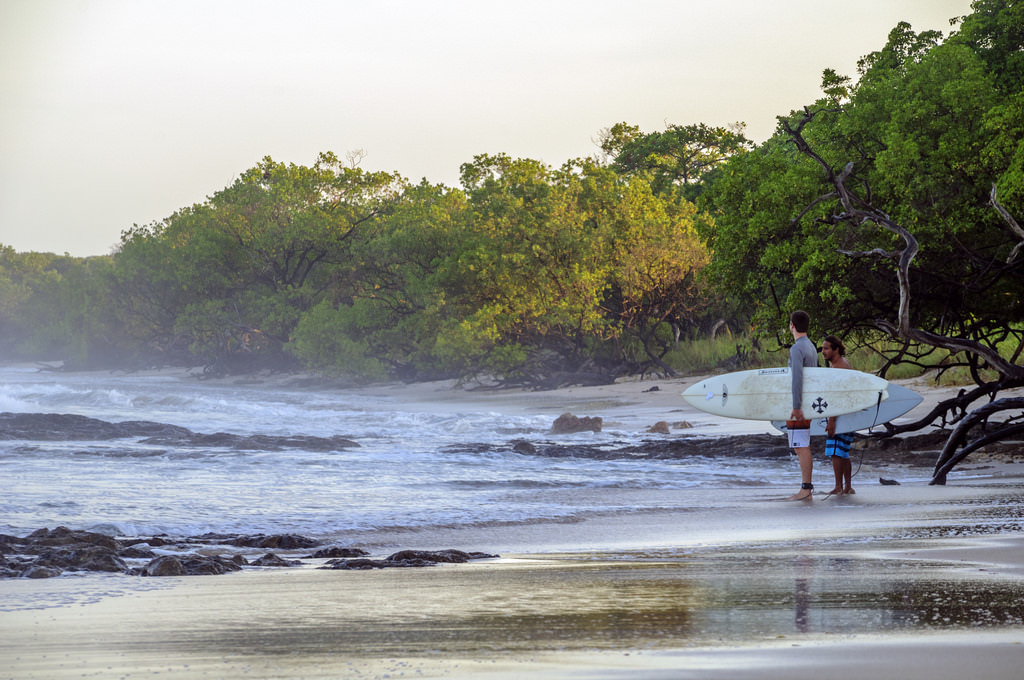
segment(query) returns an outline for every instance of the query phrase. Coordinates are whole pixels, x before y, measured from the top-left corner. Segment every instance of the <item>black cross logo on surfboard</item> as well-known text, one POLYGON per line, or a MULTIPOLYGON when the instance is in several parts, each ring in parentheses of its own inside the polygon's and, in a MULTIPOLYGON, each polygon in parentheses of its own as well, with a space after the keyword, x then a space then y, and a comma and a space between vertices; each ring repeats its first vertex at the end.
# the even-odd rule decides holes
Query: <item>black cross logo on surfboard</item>
POLYGON ((820 414, 828 407, 827 403, 822 397, 818 397, 818 398, 812 405, 813 409, 820 414))

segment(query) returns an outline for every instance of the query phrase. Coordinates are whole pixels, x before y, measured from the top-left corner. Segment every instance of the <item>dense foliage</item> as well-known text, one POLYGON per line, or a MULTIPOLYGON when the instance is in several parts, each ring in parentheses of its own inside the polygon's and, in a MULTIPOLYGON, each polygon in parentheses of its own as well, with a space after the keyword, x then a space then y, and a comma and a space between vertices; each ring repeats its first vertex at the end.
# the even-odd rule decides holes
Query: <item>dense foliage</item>
POLYGON ((212 373, 303 367, 356 378, 390 377, 489 376, 510 383, 539 385, 582 380, 604 381, 654 364, 671 373, 661 359, 683 333, 697 328, 707 307, 695 276, 709 259, 696 231, 701 218, 693 204, 676 196, 655 194, 644 177, 625 177, 591 160, 577 160, 555 169, 533 160, 483 155, 462 167, 462 188, 409 184, 399 176, 344 166, 333 154, 322 154, 312 167, 280 164, 268 158, 204 202, 181 210, 163 221, 127 230, 112 257, 85 259, 2 251, 3 332, 9 357, 65 357, 74 365, 202 364, 212 373))
POLYGON ((861 59, 857 81, 831 71, 824 72, 822 99, 781 118, 777 133, 763 145, 724 164, 701 195, 700 205, 715 217, 705 235, 714 254, 709 272, 720 288, 733 290, 752 304, 754 322, 769 333, 783 329, 790 310, 800 306, 811 312, 816 333, 837 332, 881 346, 880 338, 890 339, 890 361, 935 364, 938 348, 945 366, 966 365, 977 385, 905 429, 924 427, 938 416, 959 422, 937 464, 935 482, 940 483, 957 457, 986 442, 1024 433, 1023 398, 1002 398, 963 416, 976 400, 991 401, 1003 390, 1024 385, 1024 231, 1020 224, 1024 206, 1024 3, 1004 0, 978 0, 947 41, 937 32, 916 33, 904 22, 893 29, 884 48, 861 59), (983 432, 967 445, 968 431, 976 425, 983 432), (1009 414, 1001 423, 988 423, 990 417, 1009 414))
POLYGON ((851 162, 845 185, 859 206, 876 208, 915 236, 921 247, 910 269, 913 324, 946 335, 963 336, 994 344, 1024 320, 1024 269, 1019 259, 1007 260, 1020 239, 989 203, 993 185, 1010 214, 1024 216, 1024 81, 1020 69, 1022 11, 1018 3, 978 2, 958 33, 940 45, 937 33, 915 34, 906 23, 895 27, 885 48, 862 59, 858 83, 826 72, 826 97, 783 119, 777 134, 753 152, 726 164, 703 198, 716 219, 707 236, 715 254, 714 273, 720 286, 736 288, 757 302, 756 291, 771 291, 758 305, 755 316, 765 327, 784 328, 787 311, 800 305, 810 310, 819 330, 879 329, 878 318, 895 318, 900 292, 895 283, 893 264, 877 254, 895 250, 899 236, 869 220, 835 219, 846 211, 833 180, 851 162), (980 45, 1003 45, 1002 55, 980 45), (1008 42, 1005 34, 1017 31, 1016 39, 1008 42))

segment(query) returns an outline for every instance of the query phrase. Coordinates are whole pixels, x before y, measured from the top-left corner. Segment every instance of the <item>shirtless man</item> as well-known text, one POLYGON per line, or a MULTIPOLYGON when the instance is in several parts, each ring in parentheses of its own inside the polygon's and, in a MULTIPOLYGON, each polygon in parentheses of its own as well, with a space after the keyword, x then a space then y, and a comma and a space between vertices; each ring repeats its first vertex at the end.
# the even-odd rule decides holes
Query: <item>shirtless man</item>
MULTIPOLYGON (((826 455, 831 457, 835 479, 835 486, 828 495, 851 494, 856 493, 852 487, 852 464, 848 453, 854 437, 849 433, 835 434, 836 419, 833 417, 828 419, 826 430, 828 437, 826 444, 826 455)), ((845 357, 846 349, 841 340, 837 336, 829 335, 824 339, 821 352, 827 364, 832 368, 851 369, 852 367, 845 357)))
POLYGON ((810 500, 813 494, 812 473, 813 460, 810 449, 810 421, 804 415, 801 408, 803 384, 803 367, 817 367, 817 350, 807 336, 810 320, 809 315, 800 309, 791 314, 789 327, 795 341, 790 349, 789 362, 792 379, 791 387, 793 408, 787 426, 791 445, 798 458, 802 482, 800 491, 788 500, 810 500))

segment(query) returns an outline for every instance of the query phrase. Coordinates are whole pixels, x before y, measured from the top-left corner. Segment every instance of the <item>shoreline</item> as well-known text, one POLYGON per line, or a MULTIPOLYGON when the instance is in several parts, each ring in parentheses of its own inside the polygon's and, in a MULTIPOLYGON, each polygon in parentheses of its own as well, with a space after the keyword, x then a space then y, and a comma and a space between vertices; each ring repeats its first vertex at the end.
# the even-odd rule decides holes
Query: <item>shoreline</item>
POLYGON ((805 503, 776 502, 776 488, 737 494, 680 521, 678 513, 646 513, 593 518, 570 524, 465 528, 425 535, 405 531, 381 540, 471 550, 474 544, 518 549, 495 559, 426 568, 347 572, 317 570, 314 565, 209 576, 150 578, 94 575, 0 581, 0 664, 11 678, 130 677, 218 678, 355 677, 540 678, 814 678, 846 666, 879 678, 948 678, 947 669, 970 668, 974 677, 1015 678, 1024 649, 1024 530, 1014 509, 1019 503, 1024 476, 1015 466, 995 466, 993 475, 950 487, 866 487, 858 496, 805 503))
MULTIPOLYGON (((1 625, 0 660, 11 678, 147 677, 198 678, 385 678, 408 677, 504 680, 528 676, 546 680, 588 678, 659 680, 663 678, 817 678, 850 667, 870 677, 917 680, 945 677, 1015 678, 1024 648, 1024 625, 942 625, 928 628, 831 630, 818 624, 837 611, 819 612, 814 603, 819 582, 808 565, 794 569, 807 578, 809 631, 799 630, 801 580, 769 574, 770 583, 796 587, 796 603, 756 608, 765 625, 711 641, 698 628, 721 617, 737 617, 736 608, 702 605, 710 592, 670 556, 610 555, 568 558, 555 555, 514 556, 486 564, 445 567, 440 569, 361 574, 340 581, 334 573, 311 570, 267 571, 220 577, 197 577, 118 592, 108 584, 102 597, 55 592, 61 604, 40 610, 4 611, 1 625), (497 612, 488 603, 501 601, 497 612)), ((999 539, 958 539, 955 551, 998 550, 981 560, 945 564, 942 547, 905 551, 913 559, 931 563, 937 577, 971 584, 983 570, 1002 582, 1010 575, 997 567, 1024 547, 1023 534, 999 539)), ((899 552, 866 558, 877 574, 868 580, 892 596, 891 567, 883 568, 899 552)), ((777 562, 799 562, 795 557, 767 554, 777 562)), ((771 596, 789 595, 782 589, 768 591, 771 596)), ((798 557, 814 562, 813 550, 798 557)), ((764 558, 763 549, 747 557, 764 558)))
MULTIPOLYGON (((1024 464, 1017 455, 974 455, 954 470, 947 486, 927 486, 930 467, 908 467, 885 455, 865 461, 853 483, 858 494, 804 502, 782 502, 792 489, 778 485, 689 490, 635 489, 649 501, 645 511, 597 514, 569 522, 377 530, 367 542, 351 541, 377 555, 396 549, 457 550, 499 553, 503 557, 464 564, 358 572, 318 570, 315 563, 283 568, 259 568, 215 576, 151 577, 73 573, 48 580, 0 579, 0 669, 0 679, 111 677, 235 678, 338 677, 556 678, 815 678, 849 669, 869 676, 915 680, 969 672, 971 677, 1016 678, 1024 648, 1024 528, 1020 512, 1024 498, 1024 464), (882 486, 876 477, 903 476, 902 486, 882 486)), ((450 383, 391 384, 341 390, 429 410, 485 409, 501 412, 603 417, 606 429, 639 434, 659 421, 689 424, 653 438, 775 433, 767 423, 727 421, 686 409, 678 395, 693 378, 639 381, 550 391, 470 391, 450 383)), ((239 389, 303 389, 292 376, 239 385, 239 389)), ((920 409, 930 409, 942 390, 925 390, 920 409)), ((815 481, 832 477, 818 462, 815 481)))

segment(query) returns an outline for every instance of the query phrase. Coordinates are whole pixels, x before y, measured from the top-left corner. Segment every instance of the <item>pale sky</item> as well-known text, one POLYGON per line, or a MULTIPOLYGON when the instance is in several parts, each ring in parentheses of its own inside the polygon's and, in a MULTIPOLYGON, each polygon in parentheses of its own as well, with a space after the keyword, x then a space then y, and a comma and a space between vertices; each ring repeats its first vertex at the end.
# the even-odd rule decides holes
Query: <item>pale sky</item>
POLYGON ((882 47, 895 23, 905 19, 917 30, 950 31, 949 18, 971 12, 968 0, 360 0, 0 0, 0 245, 83 256, 111 253, 125 228, 158 221, 221 190, 267 155, 280 162, 311 165, 320 151, 364 151, 362 169, 396 171, 407 178, 457 186, 460 165, 483 153, 536 159, 551 165, 596 154, 599 131, 623 120, 651 133, 671 124, 746 122, 748 136, 760 143, 774 131, 775 117, 815 101, 825 67, 854 77, 857 58, 882 47))

